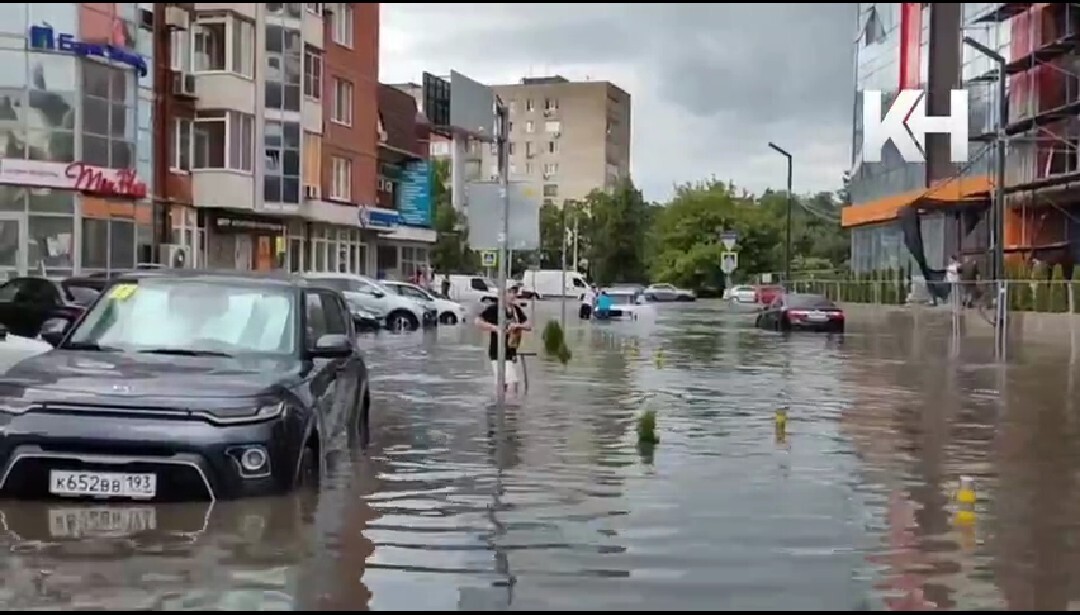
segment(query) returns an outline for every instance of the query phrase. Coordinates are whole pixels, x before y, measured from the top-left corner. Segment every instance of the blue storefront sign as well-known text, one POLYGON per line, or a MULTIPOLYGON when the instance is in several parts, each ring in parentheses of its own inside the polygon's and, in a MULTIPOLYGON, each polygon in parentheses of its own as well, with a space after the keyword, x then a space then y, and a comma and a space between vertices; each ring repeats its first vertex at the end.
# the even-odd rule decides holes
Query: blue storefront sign
POLYGON ((75 35, 64 33, 55 33, 52 26, 31 26, 29 33, 29 45, 32 49, 67 52, 83 57, 94 56, 105 58, 112 61, 128 65, 136 69, 140 76, 145 77, 148 73, 148 65, 146 59, 136 53, 121 46, 110 44, 89 43, 76 40, 75 35))
POLYGON ((398 206, 402 225, 430 228, 432 224, 432 196, 431 192, 432 174, 432 169, 429 161, 412 161, 406 164, 401 180, 400 198, 398 206))
POLYGON ((398 212, 393 211, 367 207, 360 207, 360 218, 361 226, 371 228, 393 229, 400 224, 400 218, 398 212))

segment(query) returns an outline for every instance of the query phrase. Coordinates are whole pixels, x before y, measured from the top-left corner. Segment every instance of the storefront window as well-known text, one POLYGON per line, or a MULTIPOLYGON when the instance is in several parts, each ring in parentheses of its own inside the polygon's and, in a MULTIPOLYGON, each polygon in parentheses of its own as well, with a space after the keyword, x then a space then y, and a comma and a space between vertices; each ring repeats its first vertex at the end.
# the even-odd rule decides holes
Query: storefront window
POLYGON ((70 275, 74 268, 73 255, 73 221, 72 217, 48 216, 30 216, 28 226, 28 271, 39 272, 44 265, 49 276, 70 275))
POLYGON ((394 245, 378 245, 376 251, 376 267, 377 273, 387 277, 396 277, 398 274, 398 246, 394 245))

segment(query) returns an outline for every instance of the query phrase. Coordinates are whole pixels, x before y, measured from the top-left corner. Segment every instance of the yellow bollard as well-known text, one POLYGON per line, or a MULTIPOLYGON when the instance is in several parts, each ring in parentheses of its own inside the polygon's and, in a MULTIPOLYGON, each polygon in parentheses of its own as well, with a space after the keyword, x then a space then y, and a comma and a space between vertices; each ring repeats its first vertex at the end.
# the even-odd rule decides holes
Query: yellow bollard
POLYGON ((654 357, 655 364, 657 368, 663 368, 664 364, 664 354, 662 349, 657 349, 656 353, 654 357))
POLYGON ((961 476, 960 483, 955 495, 956 505, 956 510, 954 518, 956 524, 964 526, 973 524, 976 519, 975 505, 977 500, 974 478, 969 476, 961 476))
POLYGON ((782 444, 786 442, 787 431, 788 413, 787 408, 778 408, 775 413, 774 420, 775 436, 777 444, 782 444))

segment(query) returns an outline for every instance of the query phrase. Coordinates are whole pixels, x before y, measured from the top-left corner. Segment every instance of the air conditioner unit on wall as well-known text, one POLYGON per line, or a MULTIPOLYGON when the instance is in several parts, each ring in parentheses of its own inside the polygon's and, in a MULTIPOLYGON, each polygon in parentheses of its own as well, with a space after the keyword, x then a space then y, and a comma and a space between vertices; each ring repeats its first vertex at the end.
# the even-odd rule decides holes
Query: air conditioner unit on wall
POLYGON ((196 97, 196 78, 194 74, 178 71, 174 71, 173 94, 178 96, 187 97, 196 97))
POLYGON ((172 30, 188 30, 190 26, 190 14, 182 8, 175 6, 167 6, 164 11, 164 19, 166 28, 172 30))
POLYGON ((163 244, 161 247, 163 253, 161 261, 166 267, 177 269, 191 268, 195 264, 191 263, 189 246, 173 244, 163 244))

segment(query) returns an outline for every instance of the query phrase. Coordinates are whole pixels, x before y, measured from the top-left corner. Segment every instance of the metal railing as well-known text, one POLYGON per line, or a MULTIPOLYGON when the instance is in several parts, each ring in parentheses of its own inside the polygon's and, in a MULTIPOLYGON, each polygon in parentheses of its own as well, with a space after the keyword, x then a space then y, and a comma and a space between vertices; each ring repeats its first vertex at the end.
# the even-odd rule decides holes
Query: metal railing
MULTIPOLYGON (((919 279, 813 280, 793 280, 787 286, 791 292, 821 294, 836 302, 893 305, 912 305, 953 304, 961 307, 984 308, 994 306, 998 281, 992 280, 980 280, 950 284, 943 282, 927 283, 919 279)), ((1080 280, 1051 279, 1047 280, 1011 279, 1005 281, 1006 310, 1013 312, 1064 313, 1080 314, 1080 280)))

